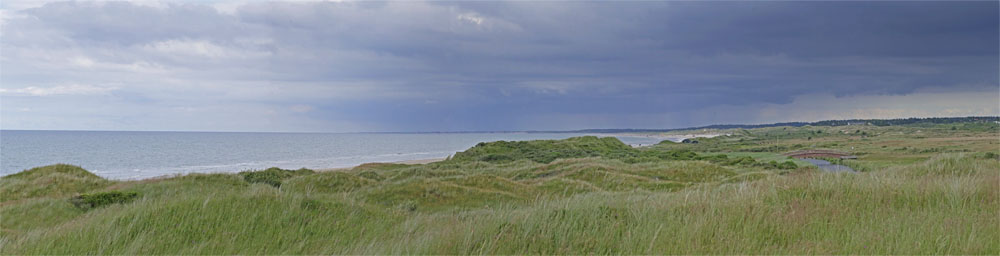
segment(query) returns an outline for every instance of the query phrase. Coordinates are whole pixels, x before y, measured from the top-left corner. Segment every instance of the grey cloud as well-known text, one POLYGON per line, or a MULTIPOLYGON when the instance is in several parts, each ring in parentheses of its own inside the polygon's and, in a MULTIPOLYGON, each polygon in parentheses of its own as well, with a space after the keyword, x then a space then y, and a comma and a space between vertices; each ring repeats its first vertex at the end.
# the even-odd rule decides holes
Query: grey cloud
MULTIPOLYGON (((56 88, 67 84, 114 85, 114 93, 97 95, 125 106, 141 104, 145 111, 168 113, 181 109, 229 109, 233 106, 264 110, 312 109, 298 112, 303 129, 324 130, 323 125, 339 124, 336 129, 421 130, 543 129, 571 124, 608 127, 697 125, 701 122, 728 122, 688 116, 718 106, 758 106, 762 104, 792 104, 800 95, 825 94, 837 96, 878 95, 904 95, 927 90, 996 92, 998 88, 998 3, 992 2, 620 2, 248 2, 227 13, 199 3, 168 3, 158 7, 119 2, 62 2, 16 11, 18 17, 4 18, 2 88, 10 92, 32 88, 56 88)), ((8 92, 4 97, 4 119, 17 120, 46 117, 36 112, 30 117, 8 109, 51 109, 55 114, 60 107, 41 108, 8 92)), ((105 124, 128 117, 107 118, 94 115, 105 124)), ((101 101, 80 101, 71 104, 92 105, 101 101)), ((163 120, 182 116, 162 113, 163 120)), ((268 130, 271 126, 263 125, 251 129, 268 130)))

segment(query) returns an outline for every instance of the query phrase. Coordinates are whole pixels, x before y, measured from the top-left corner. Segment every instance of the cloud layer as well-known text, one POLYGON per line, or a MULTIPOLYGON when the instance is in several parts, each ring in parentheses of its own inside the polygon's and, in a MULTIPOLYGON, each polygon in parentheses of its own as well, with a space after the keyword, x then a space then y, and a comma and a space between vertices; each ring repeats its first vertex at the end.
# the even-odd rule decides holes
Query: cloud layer
POLYGON ((40 4, 5 1, 1 14, 0 126, 6 129, 216 130, 290 131, 404 131, 529 130, 630 127, 637 128, 668 128, 716 123, 806 121, 833 118, 1000 114, 998 2, 706 2, 257 2, 55 2, 40 4), (909 104, 929 97, 936 100, 933 108, 909 104), (838 104, 857 99, 871 104, 838 104))

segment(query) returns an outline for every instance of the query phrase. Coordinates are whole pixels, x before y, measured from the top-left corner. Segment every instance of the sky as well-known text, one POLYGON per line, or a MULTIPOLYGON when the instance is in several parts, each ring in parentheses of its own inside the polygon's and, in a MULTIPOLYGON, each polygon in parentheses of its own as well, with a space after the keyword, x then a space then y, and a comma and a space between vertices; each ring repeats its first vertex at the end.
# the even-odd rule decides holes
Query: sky
POLYGON ((668 2, 520 1, 508 2, 192 1, 63 2, 0 0, 0 129, 343 132, 567 130, 597 128, 676 128, 715 124, 747 124, 838 119, 1000 115, 1000 8, 997 1, 969 2, 668 2))

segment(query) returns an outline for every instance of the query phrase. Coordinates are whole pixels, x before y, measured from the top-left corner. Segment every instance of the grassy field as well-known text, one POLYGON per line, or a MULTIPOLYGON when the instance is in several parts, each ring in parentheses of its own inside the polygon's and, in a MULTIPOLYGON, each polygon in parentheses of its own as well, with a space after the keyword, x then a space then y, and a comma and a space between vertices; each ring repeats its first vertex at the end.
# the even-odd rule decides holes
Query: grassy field
POLYGON ((447 160, 423 165, 367 164, 346 171, 328 172, 272 169, 230 174, 200 174, 136 181, 108 181, 72 165, 45 166, 0 178, 0 254, 523 254, 1000 254, 1000 129, 995 123, 951 125, 788 127, 717 131, 734 135, 699 140, 698 144, 662 143, 650 148, 631 148, 612 138, 581 137, 558 141, 482 143, 447 160), (860 156, 846 163, 864 172, 840 174, 825 173, 801 161, 784 158, 780 153, 801 149, 836 149, 860 156), (78 205, 84 198, 92 202, 86 208, 78 205))

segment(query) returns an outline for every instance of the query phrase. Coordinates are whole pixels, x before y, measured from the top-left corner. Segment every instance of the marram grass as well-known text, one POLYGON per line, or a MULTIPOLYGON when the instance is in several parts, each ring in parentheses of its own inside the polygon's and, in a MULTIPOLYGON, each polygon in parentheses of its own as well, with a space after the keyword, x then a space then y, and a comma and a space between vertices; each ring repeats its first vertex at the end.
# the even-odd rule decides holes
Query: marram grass
POLYGON ((926 160, 853 174, 831 174, 804 167, 794 171, 728 166, 697 160, 662 160, 631 163, 603 156, 545 161, 508 160, 492 162, 460 160, 423 165, 367 165, 344 172, 302 172, 281 177, 280 182, 249 183, 242 174, 199 174, 139 181, 108 181, 70 166, 43 167, 1 178, 0 231, 0 254, 582 254, 1000 254, 1000 160, 978 154, 939 154, 926 160), (87 209, 74 208, 69 199, 77 194, 113 191, 139 194, 136 200, 87 209))

